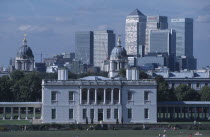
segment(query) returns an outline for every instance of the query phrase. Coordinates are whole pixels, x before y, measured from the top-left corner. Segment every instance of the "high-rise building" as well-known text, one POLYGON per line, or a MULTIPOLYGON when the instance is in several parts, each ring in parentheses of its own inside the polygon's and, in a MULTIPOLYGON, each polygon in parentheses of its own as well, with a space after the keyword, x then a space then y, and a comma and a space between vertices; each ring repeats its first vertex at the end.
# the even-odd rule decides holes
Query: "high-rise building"
POLYGON ((171 28, 176 30, 176 56, 185 56, 192 57, 193 55, 193 19, 191 18, 179 18, 175 19, 171 19, 171 28))
POLYGON ((83 62, 81 63, 88 64, 93 64, 93 49, 94 43, 93 32, 91 31, 80 31, 75 33, 75 44, 76 48, 75 53, 77 61, 78 60, 83 62))
POLYGON ((75 43, 76 49, 75 51, 76 59, 82 61, 82 63, 87 64, 93 64, 93 40, 94 42, 93 37, 93 32, 91 31, 79 31, 75 33, 75 43))
POLYGON ((145 54, 149 54, 148 53, 150 49, 149 44, 149 37, 150 39, 149 35, 149 31, 152 30, 159 30, 168 29, 168 21, 166 16, 147 16, 146 30, 145 45, 145 54))
POLYGON ((114 30, 106 30, 102 31, 94 31, 94 51, 93 49, 94 53, 94 66, 101 67, 104 60, 108 60, 112 50, 115 46, 115 35, 113 31, 114 30))
POLYGON ((125 32, 126 36, 125 40, 126 50, 128 55, 134 56, 138 55, 138 46, 141 45, 145 45, 145 39, 146 21, 146 16, 143 14, 137 9, 134 10, 134 11, 129 14, 126 18, 125 32))
POLYGON ((169 55, 174 55, 175 57, 176 53, 176 34, 175 30, 171 29, 168 29, 164 30, 150 30, 149 33, 149 42, 148 44, 150 48, 149 51, 151 53, 167 53, 169 55))

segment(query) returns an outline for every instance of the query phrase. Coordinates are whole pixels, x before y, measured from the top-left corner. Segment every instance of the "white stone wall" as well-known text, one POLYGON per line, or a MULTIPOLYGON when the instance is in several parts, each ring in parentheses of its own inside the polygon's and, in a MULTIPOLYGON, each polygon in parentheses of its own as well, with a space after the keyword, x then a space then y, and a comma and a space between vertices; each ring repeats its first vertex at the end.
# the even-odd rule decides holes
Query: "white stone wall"
POLYGON ((156 85, 147 86, 145 85, 141 85, 131 86, 127 85, 117 86, 85 86, 85 88, 119 88, 121 91, 121 104, 96 104, 98 105, 92 104, 80 104, 80 86, 64 85, 51 86, 47 85, 48 86, 43 86, 42 101, 42 122, 45 123, 85 123, 87 119, 83 119, 82 114, 83 116, 83 109, 87 109, 87 115, 89 124, 91 122, 90 115, 90 109, 94 109, 94 120, 93 118, 94 123, 98 122, 98 109, 103 109, 103 123, 116 123, 116 119, 114 119, 114 109, 118 108, 118 118, 120 123, 123 116, 124 123, 157 123, 157 100, 156 85), (51 101, 51 91, 57 91, 57 101, 51 101), (69 102, 69 91, 74 91, 74 102, 69 102), (149 101, 145 102, 144 99, 144 91, 150 91, 149 96, 149 101), (69 110, 70 108, 74 109, 74 118, 69 120, 69 110), (144 111, 145 107, 149 109, 149 118, 147 119, 144 118, 144 111), (128 92, 132 90, 133 96, 133 101, 128 102, 128 92), (128 119, 128 108, 132 108, 132 119, 128 119), (51 110, 56 108, 56 119, 51 118, 52 113, 51 110), (111 118, 107 120, 107 110, 109 107, 111 110, 111 118))

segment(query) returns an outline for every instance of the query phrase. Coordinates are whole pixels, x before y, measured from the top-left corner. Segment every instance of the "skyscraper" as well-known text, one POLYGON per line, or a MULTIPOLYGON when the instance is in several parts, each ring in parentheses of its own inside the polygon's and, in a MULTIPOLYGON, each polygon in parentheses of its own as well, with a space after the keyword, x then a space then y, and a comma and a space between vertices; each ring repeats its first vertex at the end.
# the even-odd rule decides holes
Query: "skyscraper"
POLYGON ((150 39, 149 35, 149 31, 152 30, 159 30, 168 29, 168 24, 167 17, 165 16, 147 16, 146 32, 145 43, 145 55, 146 53, 147 55, 150 50, 149 43, 149 37, 150 39))
POLYGON ((171 28, 176 30, 176 56, 184 56, 193 57, 193 19, 191 18, 178 18, 176 19, 171 19, 171 28))
POLYGON ((103 31, 94 31, 94 66, 101 67, 103 61, 108 59, 110 55, 112 50, 115 46, 115 33, 114 35, 113 30, 107 30, 103 31))
POLYGON ((171 29, 172 30, 167 29, 165 30, 150 30, 149 33, 149 41, 148 46, 150 47, 149 52, 154 53, 154 52, 161 53, 168 53, 168 55, 174 55, 175 57, 176 53, 176 34, 175 30, 171 29))
POLYGON ((75 52, 76 56, 76 59, 82 61, 82 63, 87 64, 93 64, 93 45, 94 47, 93 41, 94 43, 93 32, 91 31, 80 31, 75 33, 75 44, 76 48, 75 52))
POLYGON ((125 46, 128 55, 136 56, 138 53, 138 46, 141 45, 145 45, 145 39, 146 21, 146 16, 143 14, 137 9, 134 10, 134 11, 129 14, 126 18, 125 33, 126 35, 125 42, 126 48, 125 46))

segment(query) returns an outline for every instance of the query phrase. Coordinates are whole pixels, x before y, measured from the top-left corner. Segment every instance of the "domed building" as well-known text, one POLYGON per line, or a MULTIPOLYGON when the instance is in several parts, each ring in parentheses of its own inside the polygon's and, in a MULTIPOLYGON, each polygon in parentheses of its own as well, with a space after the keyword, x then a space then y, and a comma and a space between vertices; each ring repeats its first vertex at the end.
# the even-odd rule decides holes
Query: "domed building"
POLYGON ((34 56, 32 51, 30 47, 27 46, 27 44, 26 35, 24 35, 23 45, 18 49, 17 54, 15 60, 15 68, 16 70, 27 71, 33 71, 34 69, 34 56))
POLYGON ((115 46, 111 53, 110 58, 110 62, 109 77, 112 78, 116 77, 121 69, 123 69, 127 68, 128 59, 127 54, 127 53, 124 47, 121 46, 121 41, 119 36, 118 39, 118 43, 116 47, 115 46))

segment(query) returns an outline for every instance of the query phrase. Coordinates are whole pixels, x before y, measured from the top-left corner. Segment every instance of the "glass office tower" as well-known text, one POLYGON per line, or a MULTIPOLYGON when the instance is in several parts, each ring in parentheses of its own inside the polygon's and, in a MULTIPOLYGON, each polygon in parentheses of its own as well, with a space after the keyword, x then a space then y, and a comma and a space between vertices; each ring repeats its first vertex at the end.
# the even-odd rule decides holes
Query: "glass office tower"
POLYGON ((149 37, 149 42, 148 44, 150 48, 149 52, 152 53, 168 53, 168 55, 176 55, 176 34, 175 30, 171 29, 172 30, 167 29, 165 30, 150 30, 149 33, 150 34, 149 37))
POLYGON ((115 35, 113 31, 114 30, 105 30, 103 31, 94 31, 94 66, 101 67, 104 60, 108 60, 112 50, 115 46, 115 35))
POLYGON ((193 19, 191 18, 179 18, 177 19, 171 19, 171 28, 176 30, 176 56, 184 56, 193 57, 193 19))
POLYGON ((75 53, 76 59, 82 61, 82 63, 87 64, 93 64, 93 47, 94 45, 93 41, 94 43, 93 32, 91 31, 79 31, 75 33, 75 48, 76 46, 75 53))
POLYGON ((134 11, 129 14, 126 18, 125 33, 125 46, 127 53, 127 55, 136 56, 138 53, 138 46, 141 45, 145 45, 145 39, 146 21, 146 16, 143 14, 137 9, 134 10, 134 11))
POLYGON ((159 30, 168 29, 168 18, 165 16, 147 16, 146 30, 145 45, 145 54, 149 54, 148 53, 150 49, 149 44, 149 37, 150 39, 149 35, 149 31, 152 30, 159 30))

